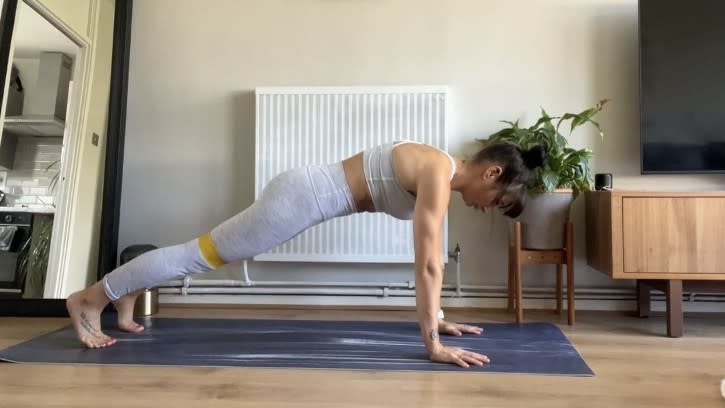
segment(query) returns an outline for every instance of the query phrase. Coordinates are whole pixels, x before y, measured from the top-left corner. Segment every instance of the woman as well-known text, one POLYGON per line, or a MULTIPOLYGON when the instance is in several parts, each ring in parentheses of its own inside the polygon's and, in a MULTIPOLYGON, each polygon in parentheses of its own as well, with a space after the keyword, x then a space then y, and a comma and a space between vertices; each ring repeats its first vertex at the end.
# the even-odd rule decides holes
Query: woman
POLYGON ((383 212, 400 219, 412 219, 414 232, 416 308, 424 343, 432 361, 454 363, 465 367, 489 362, 487 356, 441 344, 439 334, 481 333, 480 328, 438 320, 444 263, 440 253, 443 221, 452 191, 460 193, 465 204, 483 212, 492 207, 502 208, 508 216, 515 217, 522 211, 527 187, 535 168, 544 164, 545 150, 539 146, 525 152, 510 144, 494 144, 485 147, 470 160, 456 158, 432 146, 415 142, 402 141, 386 143, 330 165, 304 167, 287 171, 272 179, 256 201, 246 209, 200 237, 185 243, 148 252, 119 267, 92 286, 71 295, 67 300, 67 307, 79 340, 91 348, 111 346, 116 340, 101 332, 100 315, 107 303, 112 301, 118 312, 118 325, 121 330, 136 332, 144 329, 132 320, 135 299, 142 290, 184 275, 212 270, 224 264, 253 257, 289 240, 308 228, 327 220, 360 212, 383 212))

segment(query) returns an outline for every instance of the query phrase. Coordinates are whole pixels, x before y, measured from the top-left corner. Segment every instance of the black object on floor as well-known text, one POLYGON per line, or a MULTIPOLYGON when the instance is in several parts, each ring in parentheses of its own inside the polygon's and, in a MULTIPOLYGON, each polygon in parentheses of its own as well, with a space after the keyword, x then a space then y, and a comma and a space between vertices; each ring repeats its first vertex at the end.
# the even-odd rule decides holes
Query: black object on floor
POLYGON ((118 342, 111 347, 100 349, 86 349, 76 339, 71 325, 0 351, 0 360, 22 363, 159 365, 170 366, 211 366, 344 369, 427 371, 486 372, 582 376, 593 376, 593 372, 558 327, 549 323, 483 323, 484 332, 480 335, 467 334, 460 336, 440 335, 444 344, 463 348, 488 355, 492 363, 479 367, 463 368, 450 364, 433 363, 429 360, 416 322, 223 319, 149 318, 138 320, 148 328, 137 335, 110 329, 115 321, 115 314, 104 315, 103 326, 107 334, 118 338, 118 342))

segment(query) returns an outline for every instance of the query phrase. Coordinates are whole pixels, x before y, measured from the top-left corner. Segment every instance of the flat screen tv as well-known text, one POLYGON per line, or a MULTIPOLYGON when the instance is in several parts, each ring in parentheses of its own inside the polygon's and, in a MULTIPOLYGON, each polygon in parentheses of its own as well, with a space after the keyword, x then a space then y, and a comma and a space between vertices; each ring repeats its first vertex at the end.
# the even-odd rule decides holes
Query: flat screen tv
POLYGON ((725 0, 639 0, 640 125, 641 173, 725 173, 725 0))

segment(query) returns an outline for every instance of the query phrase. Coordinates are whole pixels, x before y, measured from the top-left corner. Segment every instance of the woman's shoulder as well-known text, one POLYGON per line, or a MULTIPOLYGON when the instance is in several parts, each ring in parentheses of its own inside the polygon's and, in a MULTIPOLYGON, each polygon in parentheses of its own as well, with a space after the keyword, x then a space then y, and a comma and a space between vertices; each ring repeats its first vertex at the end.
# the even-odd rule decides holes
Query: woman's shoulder
MULTIPOLYGON (((438 173, 443 177, 452 178, 456 170, 456 163, 454 158, 443 149, 431 144, 415 141, 404 141, 395 145, 403 148, 395 155, 396 168, 402 173, 403 178, 417 180, 430 178, 438 173)), ((417 181, 413 182, 417 185, 417 181)))
POLYGON ((450 156, 450 154, 443 148, 435 145, 431 143, 413 140, 405 139, 395 140, 389 143, 393 149, 405 145, 411 145, 429 150, 433 150, 438 151, 446 155, 450 156))
POLYGON ((413 141, 408 141, 405 143, 411 143, 416 144, 432 154, 430 156, 436 158, 428 163, 440 170, 445 171, 448 175, 449 173, 451 180, 456 170, 456 162, 453 156, 444 149, 429 143, 413 141))

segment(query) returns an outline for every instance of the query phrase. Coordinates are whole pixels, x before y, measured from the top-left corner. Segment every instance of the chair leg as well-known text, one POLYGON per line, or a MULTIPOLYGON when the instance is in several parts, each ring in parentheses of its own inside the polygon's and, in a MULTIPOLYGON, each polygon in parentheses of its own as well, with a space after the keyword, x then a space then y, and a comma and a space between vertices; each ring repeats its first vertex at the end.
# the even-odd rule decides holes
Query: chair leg
POLYGON ((571 222, 568 222, 566 228, 567 228, 566 233, 567 242, 566 246, 567 266, 567 295, 568 323, 570 325, 574 325, 575 321, 575 314, 574 267, 573 226, 571 222))
POLYGON ((556 264, 556 314, 560 316, 562 309, 562 264, 556 264))
POLYGON ((510 243, 508 246, 508 288, 507 286, 508 294, 508 312, 510 313, 514 312, 515 280, 513 264, 514 259, 513 258, 513 247, 510 243))
POLYGON ((516 322, 520 324, 523 320, 523 296, 521 270, 522 268, 520 256, 521 240, 521 224, 517 221, 514 227, 514 243, 515 245, 513 249, 514 255, 514 266, 516 290, 516 322))

